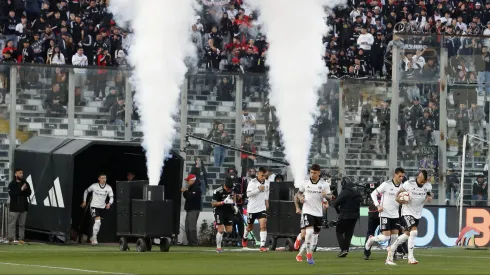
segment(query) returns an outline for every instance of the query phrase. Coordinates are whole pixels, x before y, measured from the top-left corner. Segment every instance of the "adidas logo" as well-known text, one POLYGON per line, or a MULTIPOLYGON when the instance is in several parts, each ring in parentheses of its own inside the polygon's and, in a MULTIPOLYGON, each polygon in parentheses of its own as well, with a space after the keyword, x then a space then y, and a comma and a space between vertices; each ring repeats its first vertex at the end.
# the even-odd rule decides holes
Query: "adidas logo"
MULTIPOLYGON (((48 195, 48 196, 43 202, 44 206, 63 208, 65 207, 61 188, 59 178, 54 179, 54 183, 53 187, 49 190, 48 195)), ((26 180, 28 183, 32 192, 32 193, 29 199, 31 204, 33 205, 37 205, 37 202, 34 190, 35 190, 33 184, 31 175, 29 175, 26 180)))

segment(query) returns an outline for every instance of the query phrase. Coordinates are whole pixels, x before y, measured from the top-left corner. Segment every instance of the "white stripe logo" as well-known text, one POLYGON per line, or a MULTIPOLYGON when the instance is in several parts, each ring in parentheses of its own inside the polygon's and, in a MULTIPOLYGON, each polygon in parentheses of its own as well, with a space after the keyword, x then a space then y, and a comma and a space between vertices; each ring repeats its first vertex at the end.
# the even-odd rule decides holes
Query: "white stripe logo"
POLYGON ((37 203, 34 190, 35 190, 33 184, 31 175, 29 175, 26 180, 29 185, 31 191, 31 196, 29 198, 30 203, 33 205, 37 205, 37 203))
POLYGON ((44 200, 44 206, 50 206, 52 207, 65 208, 60 184, 59 178, 54 179, 54 186, 50 189, 48 193, 48 197, 44 200))

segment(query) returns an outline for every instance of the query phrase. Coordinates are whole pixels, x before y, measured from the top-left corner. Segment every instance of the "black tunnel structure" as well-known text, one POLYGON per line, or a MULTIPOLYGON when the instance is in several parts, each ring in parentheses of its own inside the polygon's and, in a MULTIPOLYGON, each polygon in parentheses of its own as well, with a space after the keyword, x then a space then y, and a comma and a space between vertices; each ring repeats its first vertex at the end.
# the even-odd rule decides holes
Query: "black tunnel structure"
MULTIPOLYGON (((15 150, 14 168, 23 168, 26 181, 30 184, 33 193, 30 198, 30 206, 26 224, 27 229, 68 235, 73 230, 78 230, 82 222, 90 223, 90 214, 83 210, 80 206, 82 202, 84 190, 97 181, 99 173, 107 174, 107 182, 112 188, 117 200, 116 181, 126 181, 127 172, 134 172, 136 176, 135 180, 147 180, 146 157, 140 143, 103 140, 74 139, 46 137, 39 136, 30 139, 15 150)), ((174 234, 178 234, 180 222, 181 195, 180 191, 182 180, 184 161, 180 155, 173 151, 167 156, 159 184, 165 186, 165 199, 173 200, 174 218, 174 234)), ((98 238, 98 242, 116 242, 116 203, 106 214, 98 238)), ((86 226, 86 230, 90 230, 90 226, 86 226)))

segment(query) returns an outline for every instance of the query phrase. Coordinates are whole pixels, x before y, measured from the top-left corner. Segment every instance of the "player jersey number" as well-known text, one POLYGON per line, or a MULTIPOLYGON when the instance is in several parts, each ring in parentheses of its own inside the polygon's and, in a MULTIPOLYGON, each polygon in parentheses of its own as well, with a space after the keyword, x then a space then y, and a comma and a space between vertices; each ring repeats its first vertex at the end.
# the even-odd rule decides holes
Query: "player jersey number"
POLYGON ((250 224, 253 218, 252 213, 248 213, 247 218, 247 224, 250 224))
POLYGON ((309 226, 309 223, 306 215, 303 215, 301 221, 301 226, 302 228, 305 227, 309 226))

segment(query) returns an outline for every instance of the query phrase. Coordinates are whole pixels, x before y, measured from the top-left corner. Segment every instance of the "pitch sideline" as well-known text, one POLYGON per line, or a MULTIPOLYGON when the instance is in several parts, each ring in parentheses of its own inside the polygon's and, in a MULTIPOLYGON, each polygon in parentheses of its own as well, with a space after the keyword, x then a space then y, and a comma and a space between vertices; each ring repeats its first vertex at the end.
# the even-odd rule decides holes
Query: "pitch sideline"
POLYGON ((88 273, 105 274, 127 275, 136 275, 134 274, 125 273, 111 272, 93 270, 82 269, 63 267, 50 266, 31 264, 10 263, 8 262, 0 262, 0 265, 19 266, 29 267, 38 268, 54 269, 59 270, 73 271, 80 272, 88 273))

